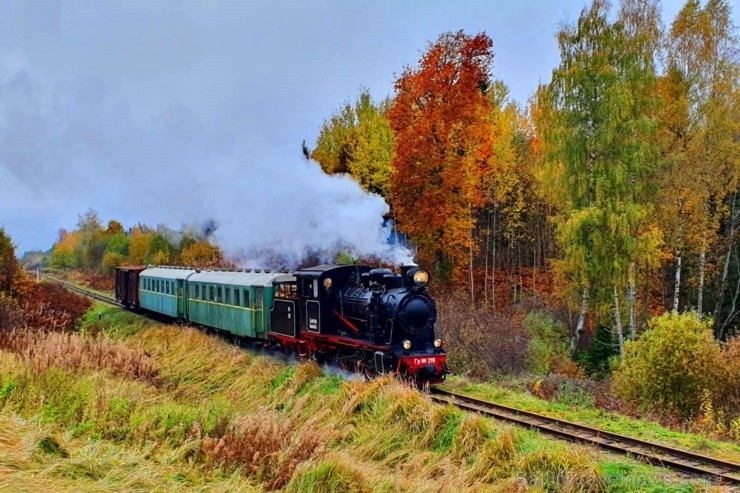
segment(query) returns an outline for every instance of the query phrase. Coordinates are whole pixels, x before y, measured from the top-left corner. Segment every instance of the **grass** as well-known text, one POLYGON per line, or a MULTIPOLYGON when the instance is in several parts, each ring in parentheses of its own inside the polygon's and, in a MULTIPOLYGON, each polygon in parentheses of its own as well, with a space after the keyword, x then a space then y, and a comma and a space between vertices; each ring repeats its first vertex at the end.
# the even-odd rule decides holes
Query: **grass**
POLYGON ((425 396, 387 377, 368 382, 347 382, 324 374, 314 363, 286 364, 247 352, 194 329, 158 324, 119 310, 96 305, 82 323, 82 334, 63 339, 28 338, 27 350, 0 349, 0 491, 179 491, 192 492, 261 491, 317 492, 558 491, 703 491, 711 489, 701 482, 678 482, 653 468, 586 448, 548 439, 537 434, 431 403, 425 396), (63 363, 57 356, 65 344, 82 354, 63 363), (38 353, 49 354, 55 363, 45 366, 34 363, 38 353), (138 371, 136 361, 146 361, 150 373, 138 371))
POLYGON ((596 408, 591 401, 577 395, 573 398, 567 396, 553 402, 541 399, 524 391, 511 390, 492 383, 483 384, 470 382, 462 378, 452 377, 445 383, 444 388, 485 400, 583 424, 608 431, 686 449, 740 463, 740 444, 715 440, 697 434, 672 430, 651 421, 633 419, 623 415, 596 408))

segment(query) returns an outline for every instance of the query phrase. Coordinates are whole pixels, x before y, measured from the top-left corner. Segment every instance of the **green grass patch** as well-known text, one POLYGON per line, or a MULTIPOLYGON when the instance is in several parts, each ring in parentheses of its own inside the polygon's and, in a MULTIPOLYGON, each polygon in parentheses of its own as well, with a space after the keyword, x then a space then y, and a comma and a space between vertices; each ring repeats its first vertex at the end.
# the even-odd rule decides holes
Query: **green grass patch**
POLYGON ((94 335, 103 332, 113 339, 126 339, 157 323, 146 317, 128 310, 124 310, 102 302, 94 302, 92 308, 85 314, 80 322, 79 327, 80 331, 94 335))

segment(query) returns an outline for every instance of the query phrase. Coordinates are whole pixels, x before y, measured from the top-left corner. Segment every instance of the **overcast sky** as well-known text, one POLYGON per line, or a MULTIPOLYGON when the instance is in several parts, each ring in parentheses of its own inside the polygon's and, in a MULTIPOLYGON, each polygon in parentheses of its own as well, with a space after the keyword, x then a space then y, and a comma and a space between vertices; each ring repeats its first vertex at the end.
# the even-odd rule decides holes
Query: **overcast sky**
MULTIPOLYGON (((320 125, 344 100, 353 99, 364 86, 378 99, 392 94, 394 77, 407 65, 415 65, 427 44, 446 31, 487 32, 494 42, 494 76, 504 81, 517 101, 524 104, 540 81, 546 81, 559 60, 555 37, 560 22, 576 20, 584 0, 460 1, 219 1, 59 1, 3 0, 0 4, 0 223, 23 251, 50 248, 60 228, 74 229, 78 214, 92 206, 106 220, 115 218, 130 226, 137 221, 174 226, 212 218, 221 224, 220 239, 231 249, 246 245, 254 235, 270 236, 273 248, 310 233, 325 239, 326 231, 298 231, 292 224, 329 224, 330 229, 367 228, 378 222, 386 206, 377 199, 364 194, 346 179, 326 180, 299 155, 302 139, 313 145, 320 125), (363 209, 359 216, 336 214, 340 208, 363 209), (318 199, 326 211, 308 214, 318 199)), ((683 2, 663 2, 664 21, 670 23, 683 2)))

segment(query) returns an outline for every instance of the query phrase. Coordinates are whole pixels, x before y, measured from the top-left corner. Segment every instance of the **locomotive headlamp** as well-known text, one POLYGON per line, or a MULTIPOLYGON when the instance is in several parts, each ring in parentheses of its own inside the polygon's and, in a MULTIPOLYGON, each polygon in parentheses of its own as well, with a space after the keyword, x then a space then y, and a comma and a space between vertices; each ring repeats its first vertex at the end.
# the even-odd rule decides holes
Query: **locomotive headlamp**
POLYGON ((428 272, 422 269, 419 269, 414 272, 413 277, 413 281, 416 286, 426 286, 429 281, 429 276, 428 272))
POLYGON ((442 340, 438 338, 434 340, 434 346, 437 348, 441 348, 442 346, 442 340))
POLYGON ((407 339, 402 341, 402 345, 405 350, 410 350, 411 348, 411 341, 407 339))

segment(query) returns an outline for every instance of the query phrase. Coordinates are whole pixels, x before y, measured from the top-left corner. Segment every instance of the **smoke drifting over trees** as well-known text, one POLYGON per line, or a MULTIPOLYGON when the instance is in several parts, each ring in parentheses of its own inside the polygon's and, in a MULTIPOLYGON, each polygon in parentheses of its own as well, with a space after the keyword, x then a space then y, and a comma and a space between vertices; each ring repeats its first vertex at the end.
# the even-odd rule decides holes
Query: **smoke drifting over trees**
POLYGON ((258 263, 255 252, 277 251, 294 264, 308 251, 329 251, 341 247, 358 255, 374 255, 390 261, 410 260, 409 252, 391 249, 386 242, 388 235, 381 225, 388 207, 382 198, 366 193, 350 177, 325 175, 315 163, 305 161, 298 148, 276 148, 269 156, 254 153, 256 133, 238 137, 235 130, 211 128, 183 106, 165 108, 155 117, 140 122, 129 107, 107 93, 104 87, 89 81, 74 81, 47 87, 25 69, 0 74, 0 114, 6 116, 0 124, 0 178, 9 194, 10 214, 19 218, 46 215, 51 231, 71 221, 75 213, 93 204, 104 215, 113 215, 127 224, 138 222, 153 224, 201 224, 227 252, 258 263))

